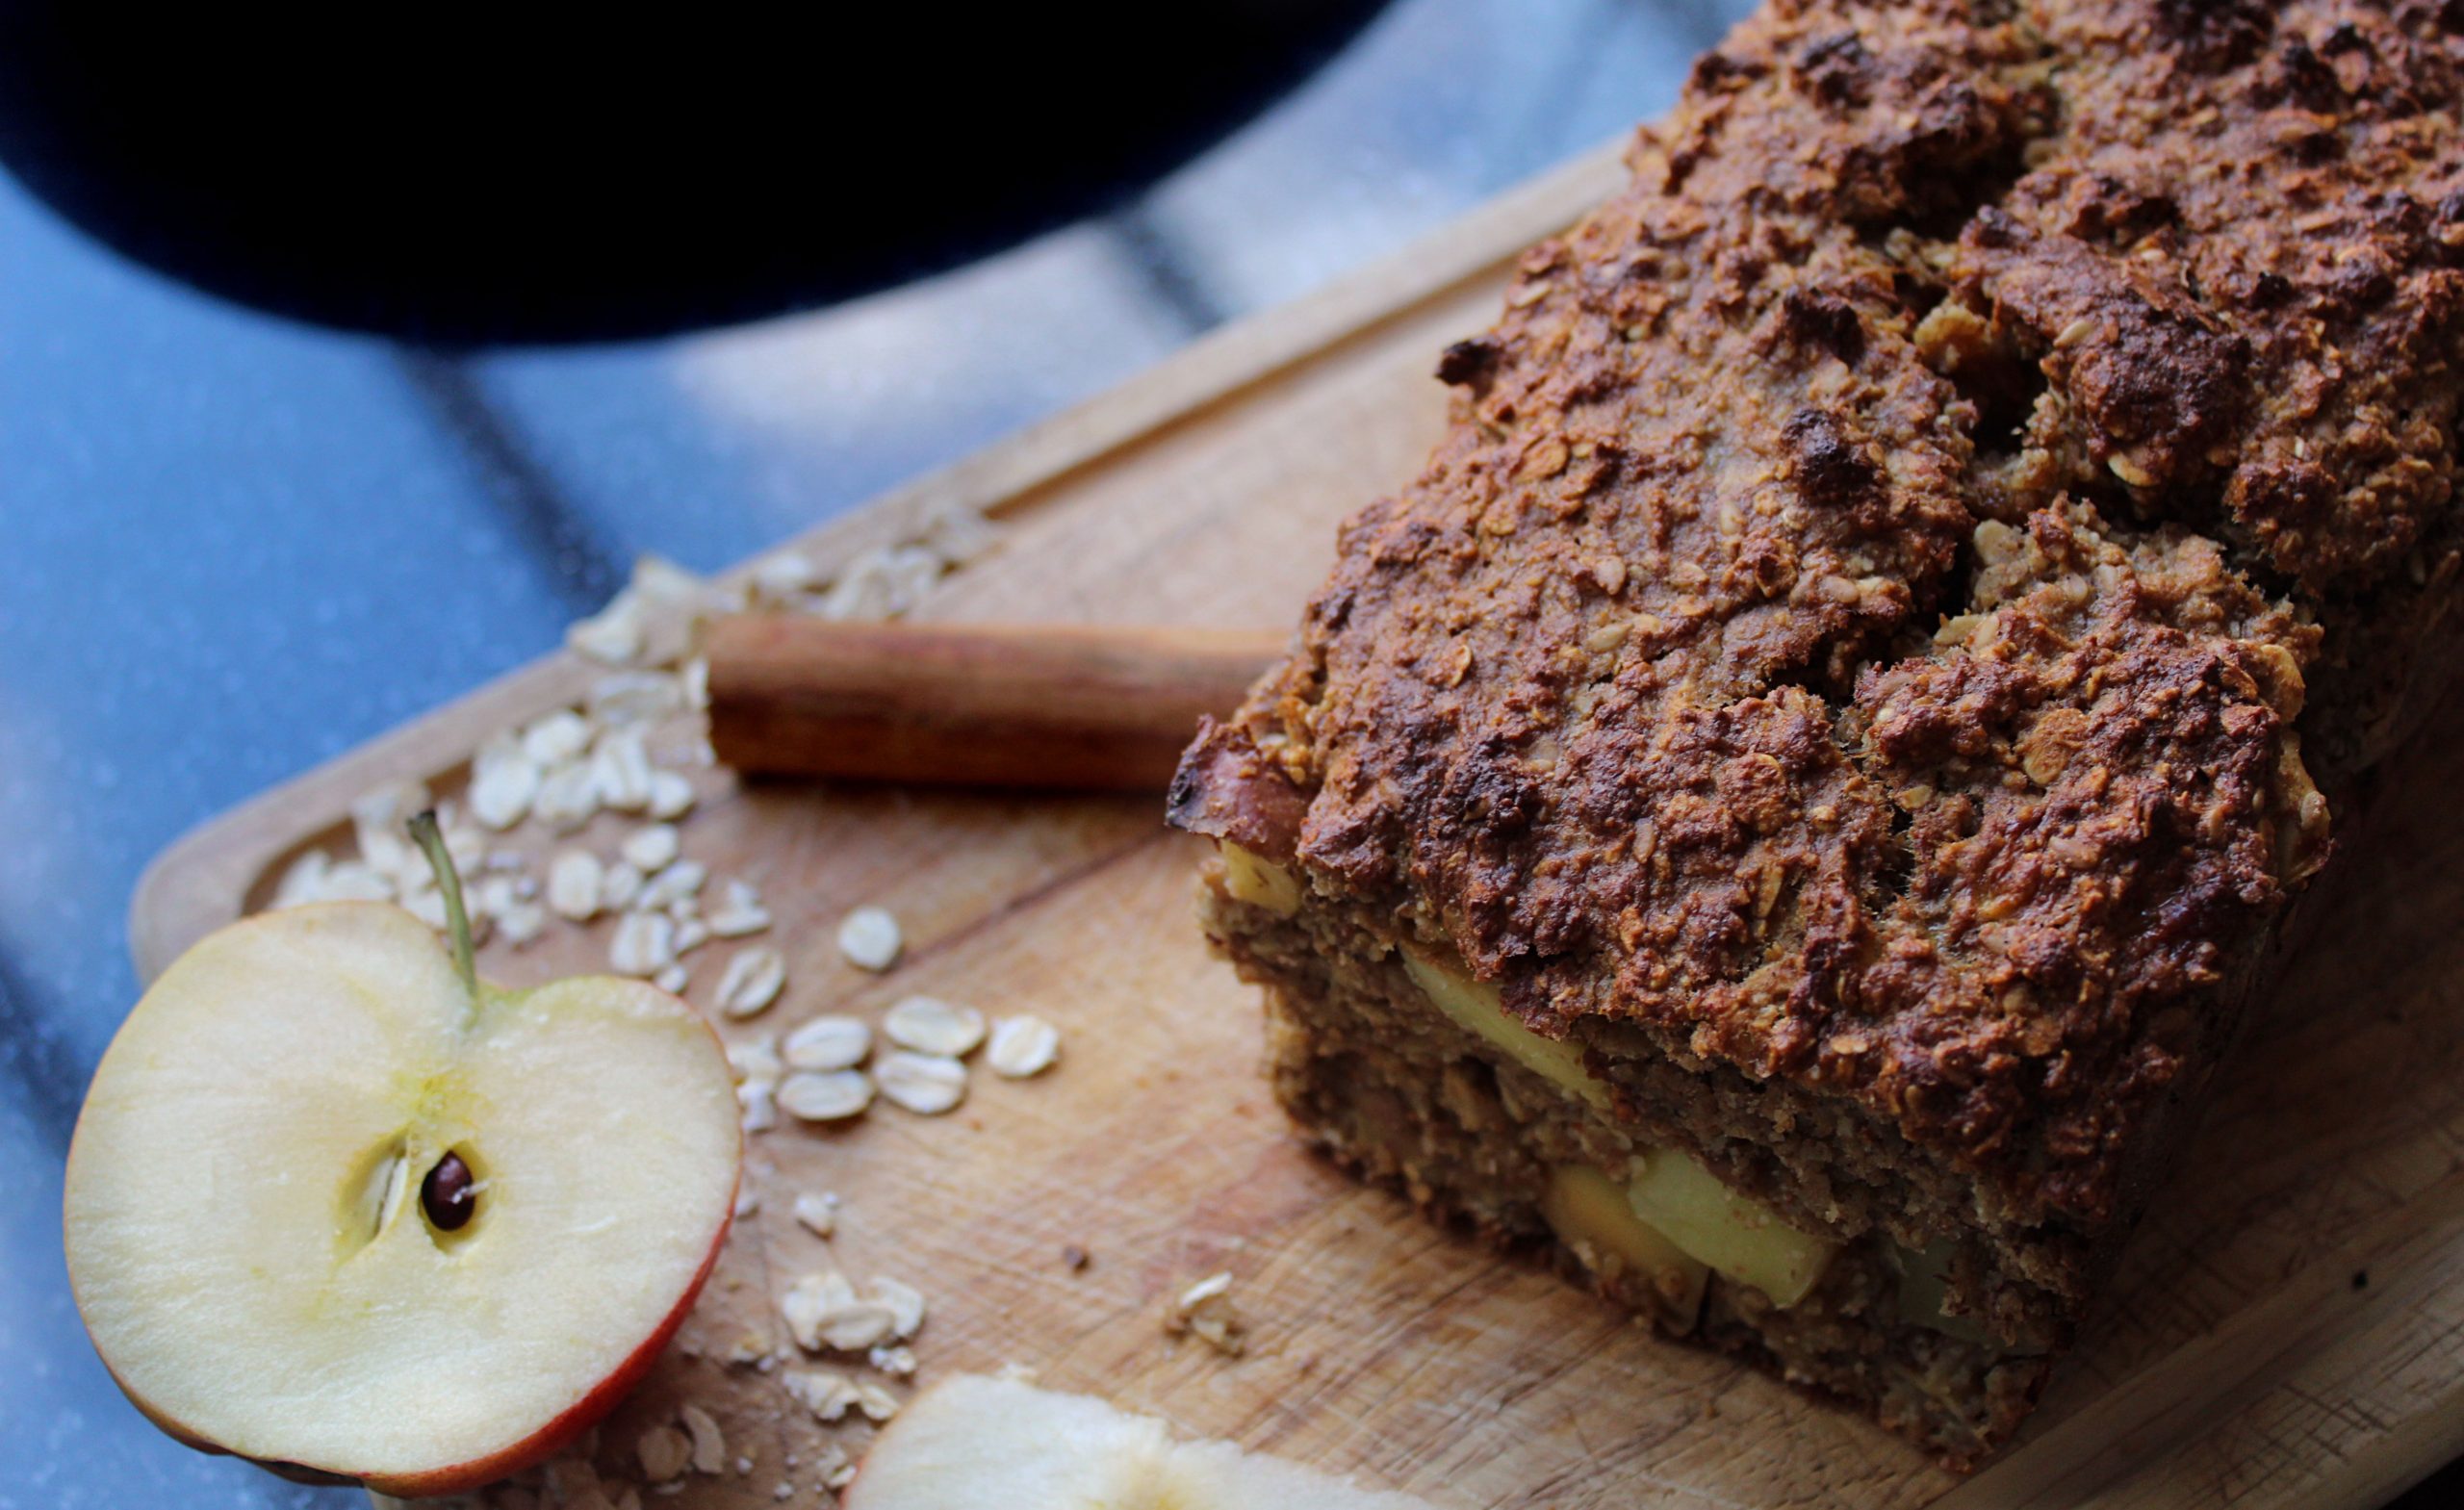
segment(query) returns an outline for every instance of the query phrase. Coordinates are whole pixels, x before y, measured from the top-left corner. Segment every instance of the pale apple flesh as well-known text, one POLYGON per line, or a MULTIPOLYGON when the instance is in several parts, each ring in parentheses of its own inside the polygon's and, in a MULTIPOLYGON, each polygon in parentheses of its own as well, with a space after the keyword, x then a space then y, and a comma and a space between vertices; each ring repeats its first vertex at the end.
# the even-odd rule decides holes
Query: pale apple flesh
POLYGON ((1539 1205, 1544 1218, 1558 1238, 1588 1268, 1608 1278, 1632 1280, 1669 1325, 1680 1332, 1690 1329, 1698 1318, 1711 1270, 1636 1215, 1624 1184, 1586 1164, 1564 1164, 1553 1168, 1539 1205))
POLYGON ((343 902, 284 909, 222 929, 182 957, 144 996, 102 1061, 67 1164, 64 1223, 72 1289, 99 1353, 139 1407, 185 1441, 278 1465, 362 1481, 395 1494, 438 1494, 476 1486, 546 1455, 611 1406, 655 1357, 706 1276, 732 1215, 741 1146, 732 1084, 713 1035, 685 1004, 638 981, 583 977, 520 992, 468 988, 425 925, 388 905, 343 902), (477 1180, 469 1221, 449 1232, 429 1217, 422 1183, 448 1152, 460 1154, 477 1180))
POLYGON ((1405 1495, 1363 1489, 1343 1479, 1217 1441, 1177 1441, 1163 1422, 1092 1397, 1046 1391, 1011 1378, 957 1375, 934 1386, 911 1401, 870 1450, 845 1498, 846 1510, 963 1510, 979 1506, 1014 1510, 1430 1510, 1425 1501, 1405 1495))
MULTIPOLYGON (((1686 1322, 1700 1302, 1700 1279, 1667 1261, 1668 1250, 1691 1264, 1758 1289, 1782 1307, 1795 1304, 1810 1291, 1841 1244, 1787 1225, 1762 1203, 1731 1188, 1690 1156, 1671 1150, 1646 1149, 1620 1180, 1597 1171, 1559 1174, 1540 1196, 1544 1214, 1562 1236, 1577 1232, 1598 1257, 1619 1257, 1638 1272, 1652 1276, 1686 1322), (1595 1197, 1605 1187, 1619 1190, 1630 1211, 1614 1213, 1595 1197)), ((1408 948, 1400 952, 1406 971, 1429 1001, 1452 1020, 1536 1075, 1604 1113, 1612 1108, 1607 1088, 1584 1065, 1578 1044, 1541 1036, 1505 1010, 1499 989, 1437 955, 1408 948)))

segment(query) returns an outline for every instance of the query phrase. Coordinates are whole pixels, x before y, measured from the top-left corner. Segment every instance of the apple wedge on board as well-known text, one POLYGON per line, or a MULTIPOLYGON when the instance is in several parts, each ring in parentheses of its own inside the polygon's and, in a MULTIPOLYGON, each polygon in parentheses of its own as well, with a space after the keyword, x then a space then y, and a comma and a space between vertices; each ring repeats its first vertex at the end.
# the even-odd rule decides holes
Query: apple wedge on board
POLYGON ((1361 1489, 1340 1478, 1218 1441, 1180 1441, 1158 1420, 1125 1412, 1094 1397, 1045 1391, 1013 1378, 956 1374, 913 1398, 869 1451, 846 1496, 845 1510, 1431 1510, 1425 1501, 1405 1495, 1361 1489))
POLYGON ((687 1004, 640 981, 589 976, 511 991, 476 980, 450 869, 432 844, 457 929, 451 954, 411 914, 376 902, 308 905, 248 918, 197 942, 142 996, 104 1057, 82 1111, 67 1164, 64 1218, 71 1288, 97 1350, 130 1397, 163 1428, 197 1447, 244 1455, 284 1472, 362 1482, 394 1495, 440 1495, 480 1485, 547 1456, 607 1412, 649 1368, 690 1308, 728 1231, 742 1157, 737 1106, 719 1040, 687 1004))

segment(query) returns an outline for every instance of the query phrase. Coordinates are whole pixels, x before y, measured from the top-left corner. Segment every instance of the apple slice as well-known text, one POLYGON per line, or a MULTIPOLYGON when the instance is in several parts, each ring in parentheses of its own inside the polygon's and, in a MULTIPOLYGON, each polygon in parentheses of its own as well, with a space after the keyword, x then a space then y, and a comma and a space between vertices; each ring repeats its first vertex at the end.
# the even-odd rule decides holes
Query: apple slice
POLYGON ((1162 1420, 1127 1413, 1093 1397, 1043 1391, 1011 1378, 955 1375, 917 1395, 872 1447, 847 1494, 846 1510, 1430 1510, 1425 1501, 1400 1494, 1362 1490, 1337 1478, 1216 1441, 1176 1442, 1162 1420))
POLYGON ((473 1488, 547 1456, 611 1408, 654 1361, 706 1278, 731 1218, 741 1156, 736 1099, 718 1039, 683 1001, 637 981, 591 976, 515 992, 480 983, 472 969, 459 892, 430 821, 423 832, 456 926, 451 959, 421 921, 388 904, 336 903, 291 908, 229 925, 194 945, 143 995, 102 1060, 79 1120, 66 1170, 64 1227, 72 1290, 97 1351, 140 1409, 191 1445, 414 1497, 473 1488))

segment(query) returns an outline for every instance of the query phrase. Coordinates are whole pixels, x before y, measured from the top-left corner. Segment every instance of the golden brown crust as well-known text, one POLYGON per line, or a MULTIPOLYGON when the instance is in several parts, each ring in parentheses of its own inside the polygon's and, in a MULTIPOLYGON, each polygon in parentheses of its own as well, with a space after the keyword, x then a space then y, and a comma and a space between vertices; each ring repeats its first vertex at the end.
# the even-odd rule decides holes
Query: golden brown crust
POLYGON ((1243 841, 1297 857, 1316 884, 1428 917, 1543 1032, 1598 1013, 1685 1031, 1695 1055, 1859 1100, 2034 1217, 2094 1232, 2116 1222, 2138 1141, 2222 1038, 2234 983, 2325 847, 2325 807, 2302 763, 2303 732, 2342 777, 2392 715, 2381 684, 2448 605, 2456 570, 2452 440, 2464 296, 2464 159, 2456 130, 2459 7, 2067 0, 2017 7, 1776 2, 1700 64, 1677 115, 1637 141, 1632 186, 1566 237, 1532 251, 1496 329, 1448 351, 1442 372, 1462 389, 1452 428, 1414 485, 1353 519, 1294 657, 1186 772, 1185 806, 1284 815, 1243 841), (1290 801, 1233 794, 1266 770, 1290 801))

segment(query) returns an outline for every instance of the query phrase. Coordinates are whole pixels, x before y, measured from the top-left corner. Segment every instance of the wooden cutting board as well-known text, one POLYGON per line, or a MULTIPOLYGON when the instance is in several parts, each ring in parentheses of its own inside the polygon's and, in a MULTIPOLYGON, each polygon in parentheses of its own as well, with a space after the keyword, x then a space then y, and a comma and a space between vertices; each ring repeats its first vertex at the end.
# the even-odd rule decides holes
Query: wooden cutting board
MULTIPOLYGON (((692 1398, 711 1409, 753 1472, 691 1478, 669 1503, 691 1508, 819 1502, 809 1471, 826 1440, 860 1447, 863 1428, 821 1428, 764 1374, 709 1357, 745 1330, 778 1335, 776 1298, 798 1274, 828 1265, 908 1279, 930 1296, 921 1378, 1015 1365, 1211 1435, 1422 1494, 1442 1507, 1832 1504, 2368 1506, 2464 1450, 2464 809, 2447 799, 2464 718, 2450 717, 2410 749, 2369 832, 2342 834, 2352 860, 2177 1178, 2157 1201, 2110 1302, 2018 1447, 1964 1483, 1871 1427, 1717 1357, 1659 1342, 1539 1270, 1430 1228, 1389 1194, 1358 1189, 1295 1146, 1264 1088, 1257 1002, 1205 953, 1190 914, 1196 847, 1160 826, 1157 801, 1024 799, 843 789, 739 789, 716 771, 685 830, 686 853, 761 886, 792 965, 783 1000, 735 1037, 918 991, 1052 1020, 1066 1041, 1056 1070, 1021 1084, 981 1074, 960 1112, 931 1120, 883 1107, 844 1132, 783 1127, 752 1140, 751 1173, 764 1204, 738 1228, 679 1350, 602 1435, 600 1461, 617 1474, 641 1431, 692 1398), (1221 1268, 1252 1331, 1243 1358, 1164 1335, 1169 1298, 1221 1268), (837 960, 834 923, 860 902, 888 906, 907 927, 905 961, 878 979, 837 960), (841 1195, 840 1236, 825 1246, 788 1214, 797 1190, 841 1195)), ((1570 221, 1621 176, 1606 151, 1511 194, 1381 268, 1212 337, 1128 386, 818 531, 800 547, 823 564, 903 535, 946 502, 982 506, 1005 521, 1007 548, 943 580, 920 612, 935 619, 1285 626, 1328 566, 1337 522, 1414 471, 1443 421, 1435 352, 1488 322, 1517 250, 1570 221)), ((210 823, 162 856, 138 891, 130 929, 148 978, 198 934, 262 902, 291 855, 342 833, 352 796, 402 775, 450 785, 482 737, 578 696, 591 670, 554 655, 210 823)), ((519 984, 603 966, 607 923, 486 953, 490 974, 519 984)), ((621 829, 603 816, 582 839, 607 852, 621 829)))

